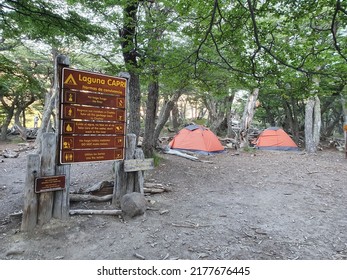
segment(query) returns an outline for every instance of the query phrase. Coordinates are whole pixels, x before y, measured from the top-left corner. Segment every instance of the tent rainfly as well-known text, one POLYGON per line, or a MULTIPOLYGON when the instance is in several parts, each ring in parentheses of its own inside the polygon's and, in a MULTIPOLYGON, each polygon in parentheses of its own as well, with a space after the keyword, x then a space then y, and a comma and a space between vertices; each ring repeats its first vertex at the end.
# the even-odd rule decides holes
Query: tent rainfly
POLYGON ((265 129, 258 137, 255 146, 257 149, 266 150, 272 150, 293 151, 298 151, 299 149, 297 145, 295 143, 290 137, 283 129, 276 127, 272 127, 265 129))
POLYGON ((203 126, 197 125, 190 125, 178 131, 178 133, 169 144, 169 148, 174 150, 178 150, 183 152, 185 151, 189 151, 201 154, 205 154, 205 155, 224 152, 224 148, 220 142, 217 136, 209 129, 203 126))

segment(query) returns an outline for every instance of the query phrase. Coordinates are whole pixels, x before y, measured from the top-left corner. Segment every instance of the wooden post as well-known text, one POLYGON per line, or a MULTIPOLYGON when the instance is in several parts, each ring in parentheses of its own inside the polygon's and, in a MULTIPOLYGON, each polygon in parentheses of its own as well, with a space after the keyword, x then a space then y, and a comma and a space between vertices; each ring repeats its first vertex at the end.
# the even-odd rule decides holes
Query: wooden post
POLYGON ((69 200, 70 179, 70 169, 71 165, 62 165, 56 167, 56 175, 65 175, 65 189, 61 191, 55 191, 54 194, 53 212, 53 216, 54 218, 63 219, 67 219, 69 216, 70 198, 69 200))
POLYGON ((122 196, 126 194, 125 174, 124 169, 124 161, 115 161, 114 164, 114 172, 115 176, 114 181, 114 185, 112 201, 112 205, 115 207, 120 207, 120 200, 122 196))
MULTIPOLYGON (((115 176, 114 183, 114 188, 112 201, 112 205, 119 208, 121 198, 127 193, 134 192, 134 185, 135 179, 134 174, 128 174, 124 172, 124 161, 115 161, 114 166, 114 172, 115 176)), ((134 157, 136 145, 136 134, 126 134, 126 144, 125 159, 133 159, 134 157)))
MULTIPOLYGON (((44 133, 43 136, 42 146, 41 167, 41 176, 50 176, 55 175, 56 153, 56 135, 53 133, 44 133)), ((39 195, 38 216, 38 224, 41 225, 47 222, 52 218, 53 210, 53 202, 54 192, 44 192, 39 195)))
MULTIPOLYGON (((53 196, 52 217, 60 219, 66 219, 69 215, 69 197, 70 175, 70 165, 62 166, 57 166, 56 164, 59 154, 58 139, 56 139, 56 151, 54 152, 55 156, 55 175, 66 175, 65 180, 65 190, 59 191, 54 191, 53 196)), ((69 66, 70 62, 68 57, 64 55, 57 55, 55 64, 56 63, 54 76, 54 90, 57 97, 55 100, 55 108, 56 112, 55 117, 55 122, 57 126, 57 131, 61 131, 60 125, 61 125, 59 118, 60 116, 60 99, 61 95, 62 73, 62 69, 69 66)), ((55 136, 58 137, 58 135, 55 136)))
POLYGON ((22 231, 31 231, 36 227, 37 223, 38 198, 35 192, 34 187, 36 178, 39 174, 40 168, 40 156, 37 154, 30 154, 27 158, 27 172, 25 181, 24 200, 23 214, 21 228, 22 231))
MULTIPOLYGON (((135 172, 135 181, 134 190, 135 192, 139 192, 142 194, 144 194, 144 188, 143 190, 144 182, 144 171, 142 170, 138 170, 140 171, 135 172)), ((145 158, 143 150, 140 148, 136 148, 135 151, 135 159, 143 159, 145 158)))
MULTIPOLYGON (((126 137, 126 146, 125 159, 134 159, 136 146, 136 135, 134 134, 127 134, 126 137)), ((127 173, 126 176, 126 193, 129 193, 134 192, 135 178, 135 177, 134 173, 127 173)))

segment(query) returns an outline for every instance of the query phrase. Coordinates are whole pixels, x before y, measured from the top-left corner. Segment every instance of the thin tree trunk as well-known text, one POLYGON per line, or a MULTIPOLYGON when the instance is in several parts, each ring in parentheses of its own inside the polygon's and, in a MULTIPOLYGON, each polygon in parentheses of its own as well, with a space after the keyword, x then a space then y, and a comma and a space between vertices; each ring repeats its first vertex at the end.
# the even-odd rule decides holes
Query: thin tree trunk
MULTIPOLYGON (((157 141, 164 126, 168 120, 170 116, 170 112, 172 112, 173 108, 177 108, 176 103, 181 95, 182 95, 183 91, 179 90, 170 98, 170 100, 165 103, 161 109, 157 124, 155 128, 154 135, 155 142, 157 142, 157 141)), ((176 130, 178 127, 178 125, 176 125, 176 130)))
MULTIPOLYGON (((38 153, 42 152, 41 151, 42 145, 42 137, 43 133, 49 132, 50 125, 52 112, 54 108, 55 104, 55 100, 57 97, 58 92, 57 92, 56 88, 58 87, 58 81, 54 80, 53 81, 52 86, 50 90, 46 92, 45 97, 45 99, 44 110, 40 127, 38 130, 37 135, 35 142, 35 144, 37 147, 38 153)), ((56 59, 57 61, 58 51, 55 49, 52 50, 53 62, 53 69, 54 77, 57 77, 57 66, 56 59)))
POLYGON ((7 131, 13 117, 14 113, 14 105, 15 101, 10 107, 8 104, 7 105, 3 97, 1 97, 0 101, 3 106, 5 109, 6 113, 6 117, 1 127, 1 131, 0 140, 4 141, 7 140, 7 131))
POLYGON ((259 93, 259 88, 255 88, 248 98, 247 102, 245 106, 241 123, 239 135, 240 139, 239 138, 240 143, 240 147, 247 147, 249 146, 248 139, 249 129, 253 120, 254 115, 256 107, 256 101, 258 97, 259 93))
POLYGON ((155 132, 155 123, 157 112, 157 108, 159 96, 159 88, 158 75, 155 74, 154 80, 150 82, 148 90, 148 94, 146 110, 145 126, 145 130, 143 142, 142 146, 145 157, 150 158, 148 157, 153 157, 154 151, 156 144, 154 132, 155 132))
POLYGON ((308 153, 315 153, 317 150, 320 140, 321 118, 320 106, 320 102, 319 98, 316 96, 314 97, 310 97, 308 101, 307 102, 305 109, 305 148, 308 153))

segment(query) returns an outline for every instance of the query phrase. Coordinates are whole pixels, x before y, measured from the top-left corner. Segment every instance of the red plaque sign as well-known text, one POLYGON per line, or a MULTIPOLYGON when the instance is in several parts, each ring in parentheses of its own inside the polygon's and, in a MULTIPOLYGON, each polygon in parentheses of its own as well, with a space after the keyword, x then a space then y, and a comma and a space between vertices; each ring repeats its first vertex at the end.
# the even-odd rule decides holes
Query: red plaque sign
POLYGON ((46 177, 36 178, 35 183, 35 192, 37 193, 53 191, 59 190, 63 190, 65 187, 65 176, 52 176, 50 177, 46 177))

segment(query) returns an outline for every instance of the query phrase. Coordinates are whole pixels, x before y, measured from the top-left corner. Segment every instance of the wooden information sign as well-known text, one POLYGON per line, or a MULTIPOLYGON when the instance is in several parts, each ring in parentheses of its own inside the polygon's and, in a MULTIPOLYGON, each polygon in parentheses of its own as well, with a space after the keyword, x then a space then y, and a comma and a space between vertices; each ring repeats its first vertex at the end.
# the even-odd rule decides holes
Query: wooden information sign
POLYGON ((36 178, 35 183, 35 193, 47 192, 51 191, 62 190, 65 188, 65 176, 61 175, 63 176, 56 176, 44 177, 36 178))
POLYGON ((100 161, 111 160, 122 160, 124 157, 124 153, 123 149, 90 149, 88 150, 75 150, 63 151, 62 153, 62 157, 61 162, 67 164, 67 163, 84 162, 100 161))
POLYGON ((149 158, 147 159, 135 159, 125 160, 124 163, 124 171, 127 172, 131 172, 147 170, 154 169, 154 162, 153 158, 149 158))
POLYGON ((61 123, 63 123, 62 130, 63 128, 63 134, 119 134, 124 135, 125 131, 125 125, 124 123, 120 123, 98 122, 76 121, 65 121, 65 120, 61 123))
POLYGON ((60 164, 67 164, 81 162, 115 160, 124 160, 126 124, 126 95, 127 79, 67 68, 62 69, 62 87, 60 101, 60 135, 59 139, 60 157, 60 164))

